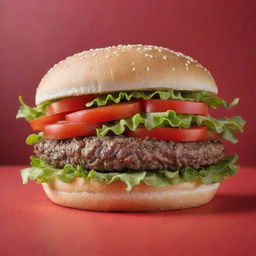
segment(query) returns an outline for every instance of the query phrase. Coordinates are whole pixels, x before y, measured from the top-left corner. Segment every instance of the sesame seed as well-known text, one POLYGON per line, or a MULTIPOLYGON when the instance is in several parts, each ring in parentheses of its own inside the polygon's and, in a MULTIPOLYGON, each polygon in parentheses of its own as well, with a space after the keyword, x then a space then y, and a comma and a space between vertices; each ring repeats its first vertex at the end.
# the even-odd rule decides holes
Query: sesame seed
MULTIPOLYGON (((65 68, 72 63, 77 61, 77 59, 81 59, 85 58, 90 54, 93 56, 97 56, 101 50, 105 53, 105 58, 110 58, 114 56, 114 55, 118 56, 122 56, 122 52, 126 52, 130 50, 128 49, 133 49, 145 55, 145 57, 154 58, 157 56, 166 60, 176 59, 178 62, 178 58, 182 58, 186 64, 184 68, 189 71, 189 65, 194 63, 193 67, 194 66, 198 68, 204 69, 205 72, 210 72, 201 65, 196 60, 191 57, 179 52, 174 51, 167 48, 149 45, 136 44, 132 45, 131 43, 127 45, 121 45, 102 48, 94 48, 84 51, 82 51, 66 58, 64 62, 61 61, 57 64, 53 66, 54 67, 47 72, 50 72, 56 69, 60 70, 65 68), (158 55, 153 54, 156 52, 163 53, 158 55)), ((130 62, 130 66, 133 72, 136 67, 134 62, 130 62)), ((150 71, 150 68, 145 66, 145 71, 150 71)), ((173 71, 178 70, 174 67, 170 69, 173 71)), ((99 58, 95 58, 95 62, 99 62, 99 58)), ((90 71, 91 69, 94 67, 90 67, 90 71)))
POLYGON ((147 57, 153 58, 153 55, 149 54, 143 54, 147 57))
POLYGON ((146 46, 142 49, 145 51, 151 51, 152 49, 152 47, 150 46, 146 46))
POLYGON ((134 67, 132 67, 132 71, 135 71, 137 69, 134 67))
POLYGON ((196 62, 196 60, 189 56, 184 55, 188 60, 192 62, 196 62))

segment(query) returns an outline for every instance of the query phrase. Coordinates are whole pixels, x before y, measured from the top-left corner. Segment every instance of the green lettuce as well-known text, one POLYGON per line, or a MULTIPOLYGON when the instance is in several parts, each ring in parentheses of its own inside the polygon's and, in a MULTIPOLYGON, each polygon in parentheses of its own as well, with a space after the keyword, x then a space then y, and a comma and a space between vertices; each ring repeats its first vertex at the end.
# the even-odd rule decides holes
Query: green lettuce
MULTIPOLYGON (((94 105, 98 106, 102 106, 106 105, 110 103, 118 103, 124 100, 129 101, 133 99, 150 99, 155 98, 165 100, 171 99, 180 100, 195 101, 199 101, 207 103, 209 107, 216 108, 220 106, 223 106, 227 108, 230 108, 237 104, 239 100, 238 98, 235 99, 229 104, 225 101, 216 95, 208 92, 202 91, 188 92, 190 91, 177 91, 170 89, 167 91, 146 91, 124 92, 119 92, 111 94, 106 94, 102 95, 87 103, 86 106, 90 107, 94 105)), ((45 110, 50 104, 54 102, 53 100, 42 103, 35 107, 31 107, 26 104, 21 96, 19 96, 19 100, 21 105, 15 118, 25 118, 28 122, 34 119, 45 115, 45 110)))
POLYGON ((31 107, 26 104, 21 96, 19 96, 19 100, 21 104, 21 105, 16 116, 17 120, 19 118, 24 118, 28 121, 30 121, 34 119, 45 115, 45 109, 54 101, 47 101, 35 107, 31 107))
POLYGON ((110 103, 119 103, 124 100, 125 101, 129 101, 133 99, 151 99, 155 98, 163 100, 173 99, 175 100, 198 101, 204 102, 208 104, 208 106, 212 108, 216 108, 220 106, 224 106, 226 108, 230 108, 238 104, 239 99, 237 98, 235 99, 229 104, 225 101, 216 95, 208 92, 202 91, 177 91, 170 89, 167 91, 144 91, 122 92, 118 92, 110 94, 105 94, 98 97, 91 101, 86 104, 87 107, 92 107, 93 105, 98 106, 102 106, 106 105, 110 103))
POLYGON ((188 128, 194 124, 206 126, 210 131, 215 132, 219 134, 225 139, 234 143, 238 142, 234 136, 238 133, 242 133, 245 122, 241 117, 237 116, 229 118, 225 118, 217 119, 209 116, 205 116, 184 114, 177 114, 176 112, 169 110, 169 111, 162 113, 137 114, 130 118, 122 119, 110 124, 105 124, 100 128, 96 130, 98 137, 105 137, 110 131, 116 135, 120 135, 124 133, 126 129, 133 131, 137 129, 140 125, 144 125, 148 130, 158 127, 179 127, 188 128))
POLYGON ((195 169, 191 167, 187 167, 174 171, 165 170, 151 171, 138 171, 140 172, 129 171, 121 173, 115 172, 101 172, 93 170, 87 170, 81 166, 75 166, 67 165, 62 169, 58 169, 48 165, 45 161, 33 156, 31 158, 31 168, 28 168, 21 170, 22 179, 24 184, 28 183, 28 180, 35 180, 39 183, 46 183, 51 181, 53 177, 57 177, 64 182, 69 182, 75 177, 81 177, 87 180, 92 180, 98 182, 102 182, 104 181, 108 184, 118 181, 124 182, 126 185, 126 191, 130 191, 134 186, 138 185, 142 182, 150 186, 156 187, 158 188, 179 183, 199 181, 204 184, 211 184, 223 181, 226 177, 234 175, 240 167, 234 164, 238 159, 237 155, 234 156, 227 156, 216 164, 198 169, 195 169))
POLYGON ((41 132, 38 134, 30 134, 26 139, 26 144, 29 145, 33 145, 37 144, 41 142, 43 138, 43 133, 41 132))

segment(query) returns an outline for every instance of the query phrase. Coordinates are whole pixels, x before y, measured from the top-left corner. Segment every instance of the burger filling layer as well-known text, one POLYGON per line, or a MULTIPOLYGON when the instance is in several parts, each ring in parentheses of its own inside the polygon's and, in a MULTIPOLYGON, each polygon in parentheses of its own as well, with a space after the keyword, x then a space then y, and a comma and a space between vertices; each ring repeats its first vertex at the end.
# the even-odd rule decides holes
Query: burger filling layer
POLYGON ((166 91, 115 92, 101 95, 83 95, 45 102, 35 107, 30 107, 20 98, 21 106, 16 118, 24 118, 29 122, 32 129, 41 133, 28 136, 26 143, 34 146, 35 156, 31 157, 31 168, 22 169, 23 182, 27 183, 29 179, 35 180, 39 183, 51 181, 53 177, 57 177, 65 183, 76 177, 82 177, 86 180, 104 181, 108 184, 117 181, 125 182, 128 190, 142 182, 150 186, 161 187, 178 183, 198 181, 205 184, 210 184, 223 181, 227 176, 233 176, 239 168, 235 164, 238 156, 224 156, 224 145, 219 141, 223 139, 236 143, 236 135, 243 132, 244 120, 238 116, 227 118, 213 118, 209 113, 209 108, 216 108, 220 106, 227 108, 232 107, 238 103, 238 98, 229 104, 215 94, 203 91, 175 91, 170 89, 166 91))
POLYGON ((87 169, 92 169, 103 172, 134 170, 176 170, 188 166, 196 169, 218 163, 224 156, 224 147, 223 143, 216 141, 186 142, 177 142, 152 139, 143 139, 120 136, 110 136, 99 138, 94 136, 92 137, 76 138, 64 140, 44 139, 38 144, 34 145, 34 152, 36 156, 45 161, 50 165, 56 168, 62 168, 66 165, 70 165, 75 166, 80 165, 87 169))

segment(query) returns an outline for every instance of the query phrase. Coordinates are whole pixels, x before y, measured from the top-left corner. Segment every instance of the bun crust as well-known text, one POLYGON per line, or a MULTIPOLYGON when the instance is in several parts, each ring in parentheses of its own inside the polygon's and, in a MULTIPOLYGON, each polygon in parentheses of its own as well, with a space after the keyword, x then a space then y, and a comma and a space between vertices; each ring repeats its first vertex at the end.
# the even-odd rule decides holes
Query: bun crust
POLYGON ((121 182, 115 182, 109 185, 104 182, 99 183, 92 181, 86 181, 82 178, 74 178, 70 183, 64 183, 57 178, 55 178, 49 183, 44 183, 42 184, 45 191, 50 200, 60 205, 80 209, 99 211, 162 211, 187 208, 196 207, 205 204, 211 200, 215 194, 219 186, 219 183, 208 185, 197 183, 187 183, 167 186, 162 188, 155 188, 142 183, 134 187, 131 192, 125 192, 125 184, 121 182))
POLYGON ((48 100, 72 96, 87 94, 96 94, 119 91, 150 90, 160 89, 189 90, 199 90, 208 91, 214 93, 218 92, 215 82, 209 71, 196 61, 190 57, 178 52, 173 51, 166 48, 146 45, 123 45, 117 46, 90 50, 78 53, 61 61, 48 71, 39 84, 36 94, 36 105, 48 100))

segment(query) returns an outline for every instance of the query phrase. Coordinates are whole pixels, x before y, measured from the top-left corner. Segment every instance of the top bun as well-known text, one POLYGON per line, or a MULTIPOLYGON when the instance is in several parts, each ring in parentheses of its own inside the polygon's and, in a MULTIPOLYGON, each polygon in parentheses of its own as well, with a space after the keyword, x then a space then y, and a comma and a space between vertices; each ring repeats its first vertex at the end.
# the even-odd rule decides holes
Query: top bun
POLYGON ((177 52, 161 47, 145 45, 120 45, 111 47, 95 49, 78 53, 61 61, 57 64, 53 66, 43 78, 38 86, 36 94, 36 103, 37 105, 45 101, 54 99, 87 94, 99 94, 109 92, 144 90, 163 90, 167 89, 195 91, 199 90, 217 93, 218 89, 210 72, 194 59, 179 52, 177 52))

